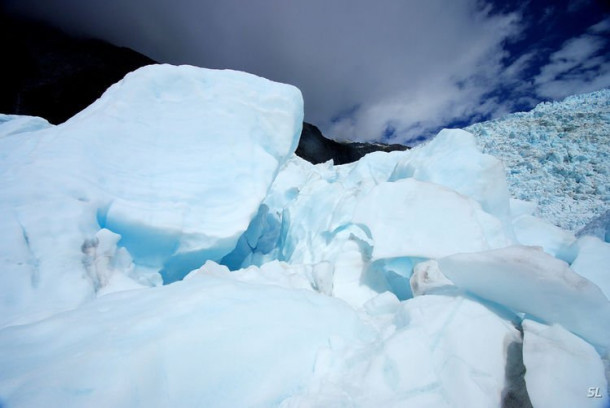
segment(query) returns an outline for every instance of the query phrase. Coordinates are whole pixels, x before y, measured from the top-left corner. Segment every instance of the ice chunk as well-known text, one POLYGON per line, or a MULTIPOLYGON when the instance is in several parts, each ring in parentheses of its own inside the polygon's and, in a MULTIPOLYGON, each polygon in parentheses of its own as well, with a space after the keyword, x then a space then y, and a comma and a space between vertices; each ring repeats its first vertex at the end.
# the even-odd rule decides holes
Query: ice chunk
POLYGON ((534 407, 539 408, 553 408, 592 407, 607 408, 610 403, 610 398, 607 392, 607 382, 604 376, 604 366, 595 349, 588 343, 558 325, 549 326, 526 319, 523 323, 524 336, 523 345, 523 358, 526 369, 525 380, 530 398, 534 407))
POLYGON ((597 238, 588 236, 582 236, 575 244, 577 254, 576 258, 570 266, 572 270, 596 284, 603 291, 607 298, 610 298, 610 243, 604 242, 597 238))
POLYGON ((97 289, 107 286, 111 278, 117 273, 127 277, 133 272, 134 266, 130 254, 123 248, 118 248, 117 245, 121 236, 106 229, 102 229, 95 234, 93 239, 86 240, 81 247, 84 257, 83 262, 87 271, 95 285, 97 289))
POLYGON ((502 224, 499 220, 481 209, 478 203, 460 194, 441 186, 412 179, 406 179, 388 183, 382 183, 374 187, 358 202, 354 212, 353 221, 370 227, 374 243, 373 257, 377 259, 405 256, 434 258, 461 252, 472 252, 509 245, 511 241, 504 232, 502 224))
POLYGON ((12 115, 0 114, 0 138, 4 138, 8 136, 16 135, 22 133, 31 132, 47 128, 53 126, 46 120, 40 117, 30 116, 12 115))
MULTIPOLYGON (((279 168, 295 151, 302 123, 303 103, 299 89, 240 72, 208 70, 189 66, 154 65, 139 69, 108 89, 103 96, 85 110, 61 125, 48 127, 33 118, 19 128, 33 131, 0 137, 0 211, 7 216, 0 220, 0 229, 12 233, 2 240, 2 252, 20 254, 8 257, 10 263, 3 268, 3 276, 12 275, 25 264, 31 269, 41 293, 37 300, 40 312, 59 305, 68 309, 93 295, 93 283, 87 276, 80 249, 83 242, 93 239, 102 227, 122 237, 118 245, 126 248, 135 263, 135 270, 160 270, 166 282, 177 280, 209 259, 220 260, 233 249, 259 208, 279 168)), ((22 279, 21 290, 11 283, 11 290, 26 294, 34 284, 22 279)), ((10 303, 3 302, 0 316, 4 319, 12 313, 10 303)), ((0 284, 0 299, 11 296, 2 292, 9 286, 0 284)), ((2 129, 18 119, 14 119, 3 124, 2 129)))
POLYGON ((394 314, 400 305, 399 299, 392 293, 387 291, 378 295, 370 300, 364 305, 364 309, 368 314, 373 316, 377 315, 390 314, 394 314))
POLYGON ((315 286, 314 282, 313 271, 316 268, 306 265, 291 265, 283 262, 273 261, 265 264, 260 267, 252 266, 234 271, 230 271, 226 266, 218 264, 212 261, 207 261, 202 267, 188 274, 184 279, 190 279, 200 275, 204 276, 209 275, 225 278, 248 283, 279 286, 284 288, 313 290, 315 286))
POLYGON ((414 272, 410 279, 410 285, 414 296, 418 296, 438 292, 443 292, 455 287, 453 283, 441 272, 437 260, 430 260, 428 261, 419 263, 414 269, 414 272))
POLYGON ((477 201, 485 211, 503 220, 509 219, 509 195, 502 163, 494 157, 486 154, 482 154, 476 146, 474 136, 466 131, 458 129, 443 129, 437 136, 428 143, 419 148, 411 150, 396 167, 390 179, 395 180, 407 177, 412 177, 418 180, 430 182, 442 185, 456 191, 477 201))
POLYGON ((319 406, 394 407, 500 407, 505 382, 507 349, 512 343, 520 340, 520 334, 509 320, 502 318, 481 304, 463 297, 427 295, 408 300, 398 305, 396 298, 389 295, 379 295, 364 307, 380 319, 395 310, 394 324, 380 330, 380 335, 376 340, 367 344, 349 344, 331 348, 328 353, 319 357, 316 363, 317 370, 308 390, 285 401, 282 407, 319 406))
POLYGON ((551 255, 563 260, 566 262, 571 263, 576 255, 572 247, 576 240, 574 234, 568 231, 562 229, 542 219, 529 215, 521 215, 513 220, 513 227, 517 241, 522 245, 542 247, 544 251, 551 255))
POLYGON ((576 233, 577 237, 588 235, 597 237, 603 241, 610 243, 610 210, 609 210, 597 217, 592 220, 579 231, 576 233))
POLYGON ((517 311, 525 312, 551 323, 558 323, 595 345, 606 347, 610 346, 610 303, 598 286, 572 271, 566 263, 553 257, 534 247, 513 246, 505 248, 470 254, 458 254, 439 259, 438 264, 442 273, 459 287, 467 290, 481 297, 506 306, 517 311))
POLYGON ((156 288, 109 294, 77 309, 34 324, 10 327, 0 330, 0 399, 5 406, 115 407, 188 406, 233 407, 251 406, 264 407, 275 406, 308 384, 319 351, 328 345, 332 338, 355 344, 370 341, 373 333, 344 302, 309 291, 288 290, 274 286, 244 283, 221 277, 198 274, 187 280, 156 288))
POLYGON ((537 204, 533 202, 511 198, 510 201, 510 214, 513 219, 523 215, 533 215, 537 208, 537 204))

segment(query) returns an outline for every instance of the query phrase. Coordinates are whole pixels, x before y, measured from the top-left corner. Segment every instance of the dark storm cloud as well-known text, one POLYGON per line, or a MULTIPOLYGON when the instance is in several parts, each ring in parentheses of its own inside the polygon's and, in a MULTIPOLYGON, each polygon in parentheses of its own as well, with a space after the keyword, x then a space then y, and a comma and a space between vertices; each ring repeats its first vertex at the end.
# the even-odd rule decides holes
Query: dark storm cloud
POLYGON ((503 111, 504 107, 497 98, 485 97, 500 83, 515 82, 528 63, 527 57, 516 61, 506 70, 504 44, 521 33, 520 13, 507 11, 499 14, 478 0, 438 0, 416 1, 392 0, 373 2, 366 0, 316 0, 302 1, 280 0, 226 1, 164 0, 99 1, 61 0, 5 0, 7 9, 21 12, 56 24, 68 31, 102 38, 116 44, 131 47, 159 61, 177 64, 185 63, 212 68, 228 68, 242 70, 298 86, 304 94, 307 120, 314 122, 335 138, 367 140, 389 137, 395 140, 410 140, 458 118, 484 116, 503 111))

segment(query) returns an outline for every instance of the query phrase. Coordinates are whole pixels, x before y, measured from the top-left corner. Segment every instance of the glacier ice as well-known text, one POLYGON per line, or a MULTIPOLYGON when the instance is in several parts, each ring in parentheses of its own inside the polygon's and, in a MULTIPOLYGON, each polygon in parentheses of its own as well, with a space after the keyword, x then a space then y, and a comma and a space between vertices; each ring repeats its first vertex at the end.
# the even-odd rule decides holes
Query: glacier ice
POLYGON ((534 407, 538 408, 581 407, 593 407, 606 408, 610 402, 607 392, 608 386, 604 373, 604 365, 594 348, 583 340, 558 325, 549 326, 527 319, 523 323, 524 336, 523 343, 523 357, 526 370, 525 379, 529 395, 534 407))
POLYGON ((570 263, 574 260, 575 254, 574 245, 576 241, 574 234, 569 231, 564 230, 554 225, 549 222, 531 215, 524 214, 514 218, 513 217, 512 226, 518 242, 524 245, 541 247, 546 253, 570 263))
POLYGON ((444 129, 422 149, 417 149, 398 163, 391 176, 392 180, 408 177, 445 186, 478 202, 485 211, 504 221, 508 220, 508 214, 510 210, 508 188, 504 174, 504 167, 501 161, 490 155, 482 154, 476 146, 475 139, 470 133, 459 129, 444 129))
POLYGON ((329 338, 342 338, 351 343, 365 342, 373 333, 344 302, 309 291, 294 291, 275 286, 242 283, 229 278, 197 275, 183 281, 161 287, 110 294, 75 310, 54 316, 37 324, 14 326, 0 330, 0 396, 4 407, 56 406, 69 407, 199 406, 218 407, 274 407, 309 381, 320 349, 328 347, 329 338))
POLYGON ((485 407, 500 406, 505 385, 506 359, 507 348, 515 341, 520 342, 520 334, 511 321, 498 315, 479 303, 463 297, 451 297, 430 295, 417 297, 404 302, 399 307, 389 308, 386 315, 392 319, 379 331, 381 336, 376 341, 351 345, 340 344, 333 347, 337 350, 324 356, 323 362, 317 362, 312 385, 304 392, 294 396, 283 403, 281 407, 320 406, 342 406, 371 407, 380 406, 407 407, 485 407))
POLYGON ((427 258, 434 258, 461 252, 471 252, 508 245, 511 241, 504 235, 501 222, 481 209, 477 202, 446 188, 412 179, 407 179, 389 183, 382 183, 371 189, 355 208, 353 222, 369 226, 374 243, 373 257, 378 259, 402 256, 411 256, 427 258))
POLYGON ((610 89, 604 89, 592 93, 572 96, 562 101, 541 103, 532 111, 512 114, 498 119, 469 126, 466 130, 475 134, 477 144, 483 151, 502 160, 506 167, 506 177, 511 194, 516 198, 536 202, 538 206, 535 215, 565 229, 576 232, 596 217, 610 210, 610 159, 610 89))
MULTIPOLYGON (((577 406, 606 402, 610 359, 609 245, 605 241, 557 228, 554 216, 544 221, 538 217, 550 204, 515 191, 514 176, 520 165, 480 152, 475 136, 462 130, 443 130, 435 139, 406 152, 374 152, 353 163, 337 166, 330 162, 313 165, 293 155, 304 111, 299 90, 244 73, 155 65, 134 72, 108 90, 100 100, 62 125, 53 126, 41 118, 0 115, 0 265, 0 405, 10 407, 55 406, 246 406, 447 407, 554 406, 549 401, 577 406), (602 399, 587 400, 588 388, 598 389, 602 399), (549 369, 557 383, 547 382, 549 369)), ((541 121, 554 105, 543 106, 533 114, 541 121)), ((517 130, 532 118, 523 114, 524 123, 514 122, 517 130)), ((597 155, 582 162, 588 168, 597 155)))
POLYGON ((610 242, 610 210, 606 211, 606 212, 590 221, 587 225, 577 232, 576 236, 582 236, 586 235, 598 237, 600 239, 606 242, 610 242))
POLYGON ((583 236, 574 244, 577 253, 576 257, 570 266, 572 270, 596 284, 604 293, 606 297, 610 299, 610 243, 604 242, 595 237, 583 236))
POLYGON ((472 135, 459 130, 445 130, 440 139, 418 147, 408 152, 376 153, 368 155, 356 163, 334 167, 328 163, 314 166, 298 158, 290 159, 279 173, 264 203, 269 209, 265 217, 271 215, 278 235, 275 250, 259 251, 251 244, 242 246, 241 264, 232 266, 260 265, 275 259, 292 263, 313 265, 324 261, 333 267, 333 294, 359 307, 378 293, 391 290, 404 300, 411 296, 409 281, 413 268, 417 263, 428 258, 501 247, 515 243, 509 213, 509 200, 500 163, 489 156, 482 154, 475 148, 472 135), (448 176, 455 174, 465 159, 472 164, 465 170, 470 176, 478 169, 476 186, 466 186, 466 176, 458 182, 448 176), (422 161, 424 157, 430 157, 432 163, 443 163, 428 166, 425 172, 411 177, 404 170, 408 163, 422 161), (462 151, 462 155, 448 155, 447 151, 462 151), (466 196, 469 191, 476 199, 466 196), (438 155, 442 156, 442 160, 433 159, 438 155))
POLYGON ((23 309, 26 298, 12 299, 11 292, 31 291, 49 299, 48 306, 39 301, 29 303, 43 313, 47 307, 74 307, 90 296, 94 286, 85 277, 81 249, 83 242, 93 239, 98 229, 104 228, 122 236, 118 244, 127 250, 138 268, 160 272, 166 282, 176 281, 208 259, 219 260, 229 253, 256 213, 281 165, 295 151, 302 121, 303 103, 299 89, 240 72, 207 70, 188 66, 159 65, 141 68, 107 90, 100 99, 62 125, 48 127, 34 119, 7 119, 0 125, 0 151, 12 151, 2 160, 0 205, 4 214, 0 226, 6 233, 1 251, 11 262, 4 274, 12 276, 10 286, 2 285, 0 299, 3 319, 10 319, 14 311, 23 309), (31 282, 24 281, 24 268, 32 277, 31 282), (37 131, 15 133, 18 129, 34 129, 37 131))
POLYGON ((504 248, 469 254, 455 254, 437 260, 441 272, 455 285, 483 298, 505 306, 517 311, 529 314, 550 323, 558 323, 596 345, 606 348, 610 347, 610 303, 599 287, 570 269, 568 264, 549 255, 535 247, 513 246, 504 248))

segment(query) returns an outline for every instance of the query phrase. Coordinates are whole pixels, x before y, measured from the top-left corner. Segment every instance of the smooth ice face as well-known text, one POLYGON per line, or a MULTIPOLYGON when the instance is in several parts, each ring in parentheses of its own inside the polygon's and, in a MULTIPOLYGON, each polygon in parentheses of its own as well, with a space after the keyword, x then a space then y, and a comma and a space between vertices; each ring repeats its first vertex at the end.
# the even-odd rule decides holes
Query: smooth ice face
POLYGON ((576 238, 573 233, 562 229, 546 221, 531 215, 524 214, 514 218, 512 224, 515 235, 519 243, 523 245, 542 247, 545 252, 566 262, 570 263, 574 260, 575 254, 574 248, 572 247, 576 240, 576 238))
POLYGON ((42 291, 41 298, 49 298, 48 304, 39 308, 72 307, 91 294, 94 285, 85 272, 83 244, 94 239, 98 230, 104 228, 120 236, 119 247, 125 247, 133 259, 136 273, 141 270, 160 270, 166 283, 179 279, 208 259, 218 260, 231 251, 259 208, 279 168, 295 150, 302 125, 303 103, 299 89, 240 72, 210 70, 187 66, 154 65, 137 70, 112 87, 95 103, 62 125, 49 127, 35 119, 5 121, 0 127, 0 150, 4 156, 0 166, 0 210, 7 215, 0 220, 0 229, 5 232, 0 253, 5 260, 4 281, 9 282, 0 289, 0 306, 25 311, 30 291, 42 291), (24 134, 23 129, 38 130, 24 134))
POLYGON ((452 255, 438 260, 439 270, 457 286, 484 298, 508 307, 514 310, 530 314, 550 323, 557 323, 597 346, 610 347, 610 303, 598 286, 572 271, 566 263, 550 256, 538 248, 533 247, 513 246, 505 248, 477 253, 452 255))
POLYGON ((606 297, 610 299, 610 243, 604 242, 597 238, 588 236, 582 236, 574 245, 576 249, 577 253, 575 260, 571 263, 570 268, 580 275, 595 283, 604 293, 606 297))
POLYGON ((421 182, 413 179, 407 179, 377 185, 357 203, 353 219, 355 223, 366 225, 370 229, 374 243, 373 257, 377 259, 404 256, 435 258, 461 252, 472 252, 509 245, 511 241, 504 233, 502 224, 498 219, 483 211, 478 203, 449 189, 430 183, 421 182))
POLYGON ((509 195, 502 162, 494 157, 480 152, 476 145, 474 136, 466 131, 458 129, 443 129, 435 138, 419 149, 415 149, 407 155, 398 163, 390 179, 395 180, 408 177, 445 186, 478 202, 484 210, 502 220, 507 220, 509 213, 509 195))
POLYGON ((3 138, 15 135, 22 133, 35 131, 47 128, 52 126, 48 121, 42 118, 33 116, 10 115, 0 114, 0 137, 3 138))
POLYGON ((591 407, 606 408, 610 402, 610 398, 607 392, 607 381, 604 375, 604 365, 594 348, 585 341, 557 325, 548 326, 531 320, 524 320, 523 325, 524 336, 523 345, 523 358, 526 369, 525 378, 528 393, 534 407, 539 408, 554 408, 591 407))

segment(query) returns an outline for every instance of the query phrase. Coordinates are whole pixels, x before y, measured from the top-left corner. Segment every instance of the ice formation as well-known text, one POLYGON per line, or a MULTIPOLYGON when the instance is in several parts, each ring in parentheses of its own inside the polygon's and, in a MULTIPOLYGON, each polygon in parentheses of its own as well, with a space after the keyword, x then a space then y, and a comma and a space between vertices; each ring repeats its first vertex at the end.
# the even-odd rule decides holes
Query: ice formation
POLYGON ((231 251, 257 211, 281 165, 295 150, 302 121, 303 103, 298 89, 239 72, 202 70, 194 67, 149 66, 128 75, 88 108, 60 126, 47 127, 37 119, 17 119, 17 124, 7 116, 2 127, 1 151, 8 152, 2 163, 1 229, 6 232, 1 249, 3 257, 11 260, 5 267, 0 297, 2 319, 12 319, 14 311, 22 312, 29 305, 44 314, 50 307, 75 307, 97 287, 83 277, 83 265, 96 250, 97 230, 103 227, 120 236, 119 245, 127 250, 135 263, 134 278, 144 284, 159 282, 159 272, 166 282, 177 280, 209 259, 219 260, 231 251), (26 132, 37 126, 42 129, 35 132, 26 132))
POLYGON ((560 102, 544 102, 529 112, 512 114, 499 119, 470 126, 466 129, 473 133, 482 151, 500 158, 506 164, 506 175, 511 194, 516 198, 536 202, 538 206, 536 215, 558 226, 576 232, 592 220, 610 209, 610 125, 610 89, 604 89, 593 93, 571 96, 560 102))
POLYGON ((372 153, 349 165, 311 164, 294 155, 304 111, 298 89, 239 72, 205 70, 192 67, 152 66, 133 72, 90 107, 62 125, 51 126, 40 118, 0 116, 0 225, 2 229, 0 291, 0 405, 8 407, 58 406, 125 407, 149 406, 278 407, 329 406, 472 407, 529 406, 607 406, 610 359, 609 245, 596 237, 573 234, 536 217, 533 203, 511 198, 502 161, 478 150, 474 136, 462 130, 444 130, 432 141, 406 152, 372 153), (544 375, 553 371, 553 383, 544 375))
POLYGON ((523 357, 526 370, 525 379, 529 395, 534 407, 566 407, 592 407, 607 408, 609 400, 597 396, 608 386, 604 374, 604 366, 594 348, 578 337, 567 331, 558 325, 549 326, 541 324, 531 320, 524 320, 523 325, 524 332, 523 349, 523 357), (583 400, 582 389, 586 389, 588 398, 583 400), (559 388, 563 392, 556 392, 559 388))

